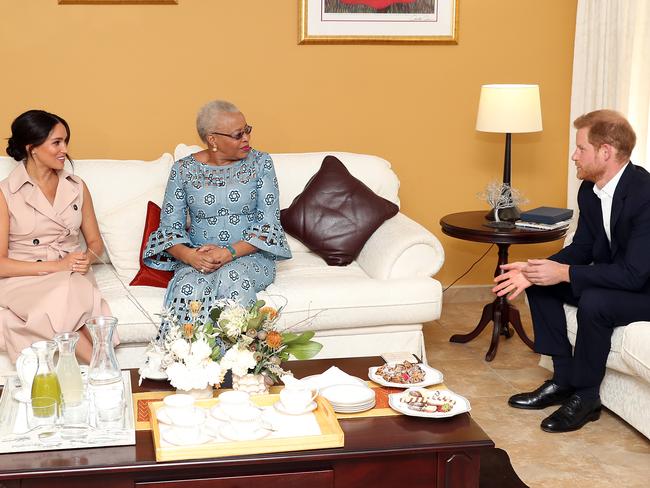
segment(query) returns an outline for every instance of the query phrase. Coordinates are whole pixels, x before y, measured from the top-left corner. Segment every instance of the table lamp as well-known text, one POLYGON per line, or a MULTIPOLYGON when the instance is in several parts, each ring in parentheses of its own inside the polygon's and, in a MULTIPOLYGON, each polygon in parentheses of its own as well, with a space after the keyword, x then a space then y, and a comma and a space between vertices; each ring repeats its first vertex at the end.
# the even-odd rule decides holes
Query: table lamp
MULTIPOLYGON (((506 133, 506 140, 504 160, 503 183, 511 188, 511 133, 520 133, 537 132, 542 130, 542 125, 539 86, 531 84, 488 84, 481 87, 479 106, 476 126, 476 130, 483 132, 506 133)), ((501 220, 513 221, 519 219, 520 211, 515 205, 501 210, 499 214, 501 220)), ((494 220, 493 210, 488 216, 488 220, 494 220)))

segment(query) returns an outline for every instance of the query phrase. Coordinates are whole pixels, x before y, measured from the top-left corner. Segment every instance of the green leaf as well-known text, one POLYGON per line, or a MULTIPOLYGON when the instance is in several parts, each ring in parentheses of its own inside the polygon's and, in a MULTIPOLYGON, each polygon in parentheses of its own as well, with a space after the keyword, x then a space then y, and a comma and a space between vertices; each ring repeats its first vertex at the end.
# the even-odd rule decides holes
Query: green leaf
POLYGON ((314 331, 306 331, 300 334, 288 333, 283 334, 283 342, 286 344, 306 344, 314 337, 315 333, 314 331), (285 334, 286 334, 290 337, 285 338, 285 334))
POLYGON ((298 344, 296 343, 292 344, 286 348, 284 352, 287 352, 292 355, 297 359, 301 360, 310 359, 316 355, 322 348, 322 345, 318 343, 313 341, 308 342, 303 344, 302 343, 298 344))
POLYGON ((294 333, 289 332, 285 332, 281 334, 282 338, 284 344, 289 344, 298 339, 299 335, 294 333))
POLYGON ((209 313, 210 318, 213 322, 217 322, 223 310, 218 307, 213 307, 209 313))
POLYGON ((258 330, 259 329, 263 319, 263 315, 259 315, 250 319, 248 322, 247 326, 247 330, 254 329, 254 330, 258 330))

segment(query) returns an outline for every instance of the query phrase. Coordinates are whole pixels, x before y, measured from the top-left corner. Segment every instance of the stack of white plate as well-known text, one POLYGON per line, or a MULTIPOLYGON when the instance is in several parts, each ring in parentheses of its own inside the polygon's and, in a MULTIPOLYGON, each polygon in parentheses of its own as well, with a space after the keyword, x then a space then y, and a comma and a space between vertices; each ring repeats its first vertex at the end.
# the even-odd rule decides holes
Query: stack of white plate
POLYGON ((321 389, 320 394, 330 402, 335 412, 342 413, 356 413, 368 410, 374 407, 376 402, 375 397, 375 392, 366 385, 360 384, 344 384, 327 386, 321 389))

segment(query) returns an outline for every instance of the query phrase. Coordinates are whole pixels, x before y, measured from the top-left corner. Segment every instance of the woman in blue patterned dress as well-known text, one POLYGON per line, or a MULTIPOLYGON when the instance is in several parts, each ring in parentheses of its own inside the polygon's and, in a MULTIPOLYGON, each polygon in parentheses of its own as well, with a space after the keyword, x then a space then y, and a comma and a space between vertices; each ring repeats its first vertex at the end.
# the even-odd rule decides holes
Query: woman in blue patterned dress
MULTIPOLYGON (((182 322, 190 321, 189 300, 202 300, 202 306, 199 316, 204 319, 215 301, 224 298, 235 299, 247 307, 256 301, 256 294, 274 281, 276 269, 275 260, 291 258, 291 254, 280 222, 279 193, 273 162, 269 154, 252 149, 249 144, 252 127, 247 125, 244 115, 231 103, 217 100, 206 104, 197 114, 197 132, 208 148, 176 161, 171 169, 163 204, 159 228, 151 234, 143 256, 146 265, 156 269, 175 271, 164 298, 164 306, 172 308, 182 322)), ((162 324, 159 336, 165 336, 167 324, 162 324)))

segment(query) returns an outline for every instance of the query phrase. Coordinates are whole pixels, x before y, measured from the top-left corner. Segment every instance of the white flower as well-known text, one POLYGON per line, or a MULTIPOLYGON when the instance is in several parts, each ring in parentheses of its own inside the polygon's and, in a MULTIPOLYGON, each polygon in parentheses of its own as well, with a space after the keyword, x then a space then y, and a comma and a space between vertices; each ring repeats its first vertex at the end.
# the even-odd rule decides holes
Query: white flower
POLYGON ((190 351, 190 344, 184 339, 179 338, 172 343, 170 348, 171 352, 181 359, 185 359, 190 351))
POLYGON ((176 362, 168 366, 166 370, 167 375, 170 381, 171 385, 178 389, 185 390, 189 390, 193 388, 192 383, 192 377, 188 374, 188 370, 185 364, 176 362))
POLYGON ((195 356, 201 360, 208 359, 212 353, 212 349, 205 339, 199 339, 192 344, 191 349, 191 356, 195 356))
POLYGON ((233 373, 242 376, 248 373, 248 370, 255 368, 256 362, 253 354, 254 353, 246 349, 240 349, 235 346, 228 350, 221 361, 221 366, 225 369, 231 369, 233 373))
POLYGON ((192 367, 179 362, 175 362, 169 366, 166 371, 171 385, 180 390, 203 389, 210 385, 219 385, 223 379, 224 371, 219 364, 213 361, 209 361, 205 365, 201 365, 192 367))
POLYGON ((222 312, 218 320, 219 326, 224 330, 228 337, 235 339, 240 336, 247 325, 250 315, 246 308, 238 304, 232 305, 229 304, 222 312))
POLYGON ((210 361, 205 367, 204 369, 208 378, 208 382, 212 385, 217 385, 221 383, 225 374, 225 370, 223 370, 219 363, 214 361, 210 361))

